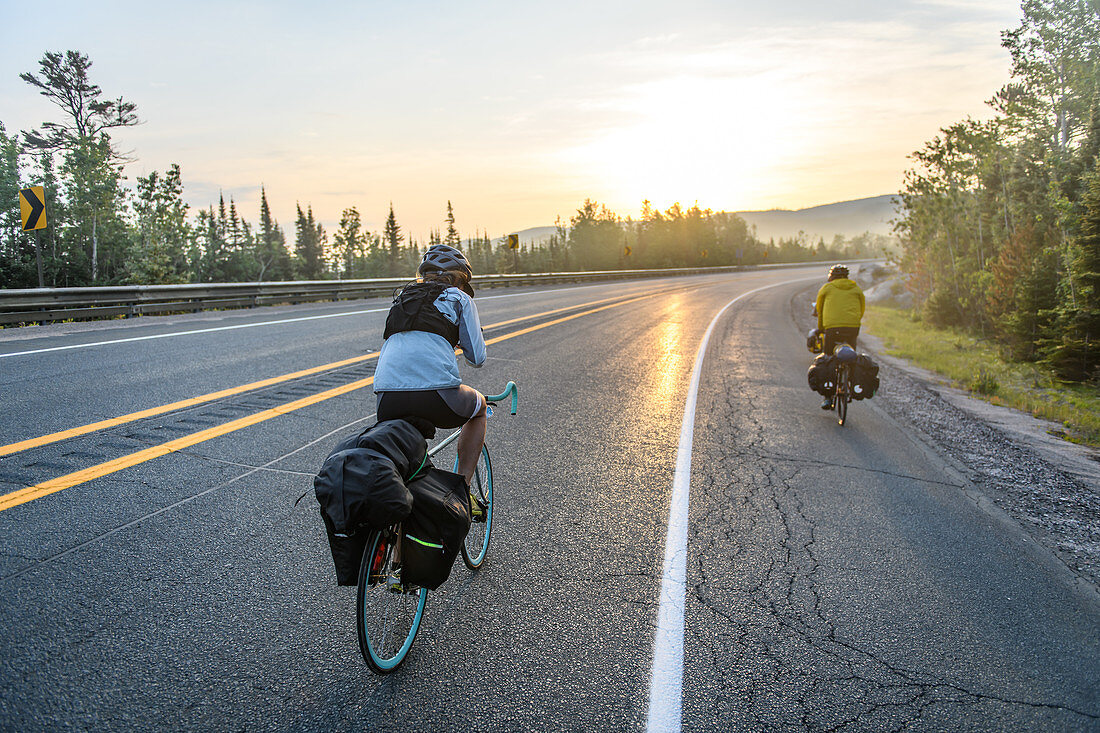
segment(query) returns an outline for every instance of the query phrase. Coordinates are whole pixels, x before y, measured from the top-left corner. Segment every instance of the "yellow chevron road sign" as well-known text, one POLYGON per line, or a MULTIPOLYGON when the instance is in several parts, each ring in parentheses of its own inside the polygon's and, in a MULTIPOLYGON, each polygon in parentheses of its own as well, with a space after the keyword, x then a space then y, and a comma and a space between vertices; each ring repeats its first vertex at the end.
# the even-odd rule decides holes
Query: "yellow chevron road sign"
POLYGON ((27 231, 41 229, 47 226, 45 211, 45 203, 44 186, 35 186, 20 190, 19 196, 22 230, 27 231))

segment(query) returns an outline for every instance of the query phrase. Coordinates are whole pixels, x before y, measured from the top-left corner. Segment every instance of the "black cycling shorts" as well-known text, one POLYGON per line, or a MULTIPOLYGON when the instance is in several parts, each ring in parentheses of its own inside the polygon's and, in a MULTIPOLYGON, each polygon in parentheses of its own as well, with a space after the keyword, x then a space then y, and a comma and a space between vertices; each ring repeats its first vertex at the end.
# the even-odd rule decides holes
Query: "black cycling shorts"
POLYGON ((377 393, 377 421, 383 421, 411 417, 418 417, 426 420, 438 428, 446 429, 460 427, 480 412, 482 402, 480 392, 466 385, 459 385, 458 387, 441 390, 407 391, 386 391, 377 393))
POLYGON ((854 349, 857 349, 857 343, 860 327, 836 327, 824 329, 824 336, 823 353, 828 354, 832 354, 837 344, 846 343, 854 349))

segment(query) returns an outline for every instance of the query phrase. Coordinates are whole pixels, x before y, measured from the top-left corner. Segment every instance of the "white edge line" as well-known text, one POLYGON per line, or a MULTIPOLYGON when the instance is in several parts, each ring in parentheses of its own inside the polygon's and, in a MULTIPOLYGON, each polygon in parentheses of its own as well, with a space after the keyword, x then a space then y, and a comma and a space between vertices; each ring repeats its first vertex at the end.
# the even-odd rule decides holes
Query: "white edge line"
MULTIPOLYGON (((301 317, 201 329, 85 343, 0 354, 0 359, 19 356, 25 356, 43 353, 148 340, 240 329, 330 318, 349 316, 388 311, 388 307, 301 317)), ((560 292, 576 288, 559 288, 544 291, 478 296, 481 301, 493 299, 560 292)))
POLYGON ((647 733, 667 733, 681 730, 686 590, 687 542, 690 474, 697 395, 706 351, 712 333, 723 314, 738 301, 762 290, 802 281, 821 279, 816 276, 812 278, 801 278, 759 287, 741 294, 726 304, 712 319, 701 341, 695 361, 684 412, 673 482, 663 563, 657 628, 655 636, 647 721, 647 733))

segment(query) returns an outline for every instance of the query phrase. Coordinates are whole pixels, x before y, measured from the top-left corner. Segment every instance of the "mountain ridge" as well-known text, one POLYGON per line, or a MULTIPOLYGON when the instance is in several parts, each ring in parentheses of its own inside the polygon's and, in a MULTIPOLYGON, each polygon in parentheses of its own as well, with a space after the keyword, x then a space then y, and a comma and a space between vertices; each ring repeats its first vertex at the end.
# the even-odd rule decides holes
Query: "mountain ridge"
MULTIPOLYGON (((822 238, 829 242, 838 234, 848 239, 866 233, 886 235, 892 234, 891 219, 897 215, 896 193, 876 196, 819 205, 794 210, 777 209, 730 212, 744 219, 751 227, 755 227, 757 238, 764 242, 774 239, 797 237, 801 233, 811 240, 822 238)), ((556 226, 538 226, 516 231, 522 245, 545 243, 556 231, 556 226)), ((505 239, 500 237, 492 240, 495 245, 505 239)))
POLYGON ((733 212, 744 219, 751 226, 755 226, 758 239, 764 240, 796 237, 801 232, 812 239, 824 238, 828 242, 837 234, 849 238, 865 233, 888 235, 892 233, 891 219, 897 215, 896 194, 888 194, 871 197, 837 202, 794 210, 779 209, 733 212))

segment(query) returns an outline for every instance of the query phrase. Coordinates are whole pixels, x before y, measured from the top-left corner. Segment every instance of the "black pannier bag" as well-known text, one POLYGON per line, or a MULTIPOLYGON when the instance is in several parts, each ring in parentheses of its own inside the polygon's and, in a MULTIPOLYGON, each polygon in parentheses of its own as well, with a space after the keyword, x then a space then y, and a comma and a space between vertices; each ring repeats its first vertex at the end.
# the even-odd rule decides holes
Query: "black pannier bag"
POLYGON ((328 516, 322 512, 322 518, 325 525, 327 537, 337 576, 337 584, 341 586, 357 586, 361 560, 369 533, 368 529, 362 528, 350 535, 336 533, 328 516))
POLYGON ((412 511, 403 523, 403 536, 401 548, 401 579, 404 584, 416 585, 433 590, 437 588, 448 578, 469 530, 471 521, 468 490, 463 476, 432 467, 407 485, 414 499, 412 511))
POLYGON ((807 372, 808 384, 812 390, 824 396, 832 396, 836 390, 835 378, 836 374, 836 359, 833 355, 819 354, 812 363, 807 372))
POLYGON ((867 354, 860 353, 852 370, 852 398, 856 400, 868 399, 873 397, 880 385, 878 374, 879 368, 867 354))
POLYGON ((360 560, 369 530, 388 526, 407 518, 412 508, 412 496, 405 484, 413 475, 429 466, 426 440, 418 429, 405 420, 390 420, 376 425, 339 443, 326 459, 314 481, 314 486, 337 574, 338 585, 357 585, 360 560))

